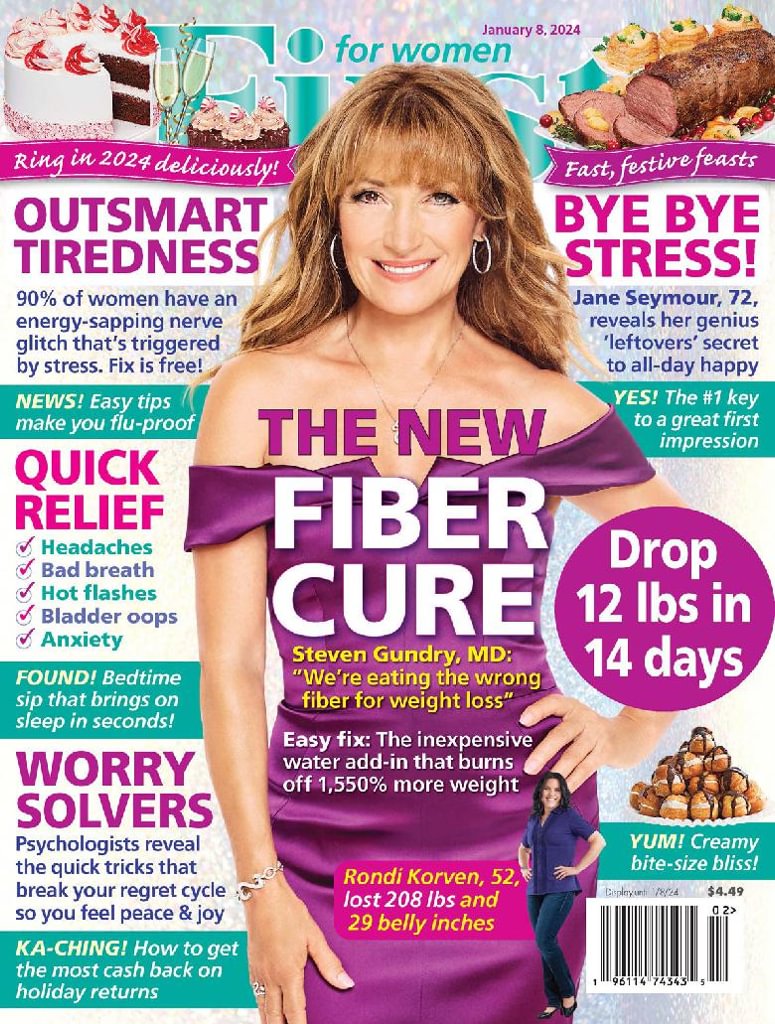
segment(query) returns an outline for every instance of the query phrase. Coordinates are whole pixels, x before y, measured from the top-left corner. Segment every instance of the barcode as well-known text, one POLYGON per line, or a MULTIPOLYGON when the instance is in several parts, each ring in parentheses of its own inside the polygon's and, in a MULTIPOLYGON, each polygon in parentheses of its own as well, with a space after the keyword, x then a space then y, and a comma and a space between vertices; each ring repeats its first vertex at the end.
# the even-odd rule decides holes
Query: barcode
POLYGON ((610 981, 613 976, 654 975, 661 977, 686 977, 694 982, 698 976, 698 908, 694 906, 659 905, 643 906, 625 904, 601 907, 601 981, 610 981))
POLYGON ((643 899, 624 902, 609 900, 587 900, 587 990, 593 992, 656 992, 668 990, 730 992, 741 990, 743 965, 742 954, 743 944, 742 909, 734 903, 722 904, 710 899, 686 900, 643 899))
POLYGON ((708 964, 707 969, 709 981, 727 981, 729 976, 729 955, 728 932, 729 918, 714 918, 710 917, 707 922, 708 934, 708 964))

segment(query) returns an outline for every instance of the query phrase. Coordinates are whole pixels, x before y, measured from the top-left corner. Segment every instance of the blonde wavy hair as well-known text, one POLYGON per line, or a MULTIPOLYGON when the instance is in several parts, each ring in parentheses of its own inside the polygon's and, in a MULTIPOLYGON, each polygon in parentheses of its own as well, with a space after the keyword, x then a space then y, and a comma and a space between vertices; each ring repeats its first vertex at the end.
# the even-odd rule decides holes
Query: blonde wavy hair
POLYGON ((335 103, 297 152, 295 178, 289 190, 287 210, 270 225, 261 241, 269 244, 272 271, 287 238, 288 258, 266 283, 259 285, 242 319, 240 352, 283 346, 303 337, 351 307, 358 296, 339 254, 335 270, 328 252, 337 229, 339 203, 346 191, 381 156, 389 168, 389 180, 447 189, 453 184, 457 194, 483 219, 492 250, 492 270, 480 276, 469 264, 458 286, 458 310, 467 324, 541 368, 565 371, 571 344, 584 351, 566 281, 566 262, 549 241, 535 202, 528 165, 500 102, 477 78, 465 71, 425 65, 385 65, 369 73, 335 103))

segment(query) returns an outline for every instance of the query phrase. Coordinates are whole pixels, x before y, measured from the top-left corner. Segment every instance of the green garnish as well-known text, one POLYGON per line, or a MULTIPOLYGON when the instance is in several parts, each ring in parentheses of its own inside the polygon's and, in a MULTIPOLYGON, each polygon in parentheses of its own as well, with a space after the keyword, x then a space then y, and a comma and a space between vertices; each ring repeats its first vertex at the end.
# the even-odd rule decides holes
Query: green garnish
POLYGON ((602 38, 602 42, 593 48, 592 52, 600 52, 606 49, 610 39, 610 37, 604 35, 602 38))
POLYGON ((555 124, 551 130, 551 134, 558 139, 571 143, 576 143, 577 139, 574 131, 571 125, 564 121, 563 123, 555 124))
POLYGON ((623 43, 628 41, 624 35, 618 34, 617 36, 617 40, 623 43))
POLYGON ((739 21, 743 18, 741 12, 732 7, 725 7, 722 11, 722 19, 733 21, 739 21))
POLYGON ((646 36, 646 35, 645 31, 641 29, 640 35, 641 33, 641 38, 645 38, 646 36))
POLYGON ((674 23, 672 27, 675 32, 682 32, 684 31, 684 27, 682 24, 678 23, 674 23))

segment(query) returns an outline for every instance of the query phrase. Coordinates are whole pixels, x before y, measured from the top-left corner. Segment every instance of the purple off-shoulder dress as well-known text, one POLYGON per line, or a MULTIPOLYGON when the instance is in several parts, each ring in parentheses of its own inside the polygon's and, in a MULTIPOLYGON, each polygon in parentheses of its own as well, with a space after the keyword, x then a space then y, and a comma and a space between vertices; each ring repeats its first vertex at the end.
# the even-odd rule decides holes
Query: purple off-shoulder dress
MULTIPOLYGON (((378 792, 323 795, 317 788, 288 797, 282 790, 283 778, 297 774, 283 768, 283 732, 330 737, 345 728, 374 737, 378 731, 436 734, 524 732, 517 722, 525 706, 556 689, 540 634, 540 602, 549 551, 528 549, 519 528, 514 528, 509 549, 468 548, 445 552, 427 548, 427 478, 421 489, 417 513, 424 527, 419 539, 410 549, 361 551, 356 530, 354 550, 334 550, 330 544, 331 483, 335 477, 351 477, 356 503, 363 479, 379 475, 372 461, 364 457, 313 471, 283 465, 262 467, 196 466, 191 469, 191 497, 186 547, 225 543, 257 527, 267 527, 269 595, 283 571, 300 562, 327 562, 340 569, 347 562, 366 562, 373 591, 366 594, 366 615, 377 620, 384 612, 384 565, 398 562, 408 567, 407 626, 384 641, 394 649, 427 645, 456 649, 462 658, 457 670, 466 670, 468 644, 500 644, 513 652, 510 669, 542 673, 541 690, 522 688, 498 710, 424 712, 401 710, 312 712, 302 709, 303 676, 293 669, 321 666, 290 661, 293 645, 363 649, 382 642, 352 634, 343 622, 340 573, 331 584, 317 579, 298 587, 296 611, 309 620, 336 619, 336 636, 326 639, 299 638, 272 620, 284 668, 284 693, 270 743, 269 779, 273 834, 290 883, 306 904, 356 983, 353 990, 341 993, 324 983, 313 964, 308 962, 305 983, 309 1024, 523 1024, 545 1006, 540 958, 532 940, 372 941, 340 938, 333 927, 333 873, 339 862, 357 860, 513 860, 531 810, 532 778, 524 775, 519 793, 451 793, 412 796, 378 792), (433 561, 461 563, 476 576, 486 562, 533 563, 533 637, 457 637, 443 612, 434 638, 414 635, 413 566, 433 561), (303 494, 303 500, 321 506, 323 520, 298 523, 296 550, 278 550, 274 543, 274 485, 277 477, 311 475, 324 480, 324 490, 303 494)), ((479 477, 479 493, 461 495, 462 502, 485 502, 486 483, 494 477, 530 477, 540 481, 548 495, 575 495, 648 480, 654 472, 612 408, 602 418, 573 436, 528 455, 512 455, 483 465, 441 456, 433 464, 428 477, 479 477)), ((578 899, 563 929, 563 947, 573 978, 578 979, 584 959, 584 899, 578 899)), ((585 819, 596 826, 598 817, 595 780, 590 778, 574 795, 574 804, 585 819)), ((514 775, 522 776, 526 752, 518 749, 478 751, 515 756, 514 775)), ((481 619, 481 584, 467 601, 473 620, 481 619)), ((583 896, 594 895, 595 871, 589 868, 580 878, 583 896)), ((558 721, 548 719, 530 731, 536 745, 558 721)), ((476 521, 455 523, 458 530, 487 529, 482 508, 476 521)), ((538 513, 549 541, 553 531, 553 518, 546 509, 538 513)), ((351 666, 364 672, 392 667, 374 663, 351 666)), ((409 773, 381 770, 387 781, 409 773)), ((343 754, 332 739, 330 753, 343 754)))

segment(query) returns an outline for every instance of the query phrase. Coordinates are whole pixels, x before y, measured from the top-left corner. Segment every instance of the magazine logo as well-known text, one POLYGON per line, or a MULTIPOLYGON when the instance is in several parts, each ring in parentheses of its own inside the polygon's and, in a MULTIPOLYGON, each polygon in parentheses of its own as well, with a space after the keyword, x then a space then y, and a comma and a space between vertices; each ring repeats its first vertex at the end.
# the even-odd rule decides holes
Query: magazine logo
MULTIPOLYGON (((363 67, 363 73, 382 63, 431 63, 472 69, 500 64, 504 69, 487 70, 479 76, 485 84, 514 83, 525 91, 530 102, 544 103, 548 76, 523 74, 510 69, 511 46, 506 43, 477 40, 469 41, 405 40, 362 42, 346 32, 336 40, 328 40, 317 28, 304 26, 293 29, 281 40, 277 25, 199 24, 187 27, 195 39, 212 40, 235 38, 251 43, 261 54, 260 64, 274 69, 290 60, 293 71, 274 71, 273 80, 284 88, 286 117, 291 127, 291 145, 299 144, 310 134, 332 104, 331 74, 306 70, 319 61, 327 51, 335 56, 337 65, 363 67)), ((536 118, 504 105, 506 114, 525 153, 533 175, 538 176, 550 165, 546 141, 535 134, 536 118)), ((596 87, 606 78, 592 59, 557 76, 566 94, 596 87)), ((252 72, 240 86, 230 91, 209 93, 213 98, 251 109, 256 106, 261 94, 256 76, 252 72)), ((175 47, 180 39, 178 25, 151 25, 162 47, 175 47)), ((354 85, 362 74, 344 73, 341 80, 354 85)), ((206 94, 204 86, 192 102, 195 108, 206 94)))

